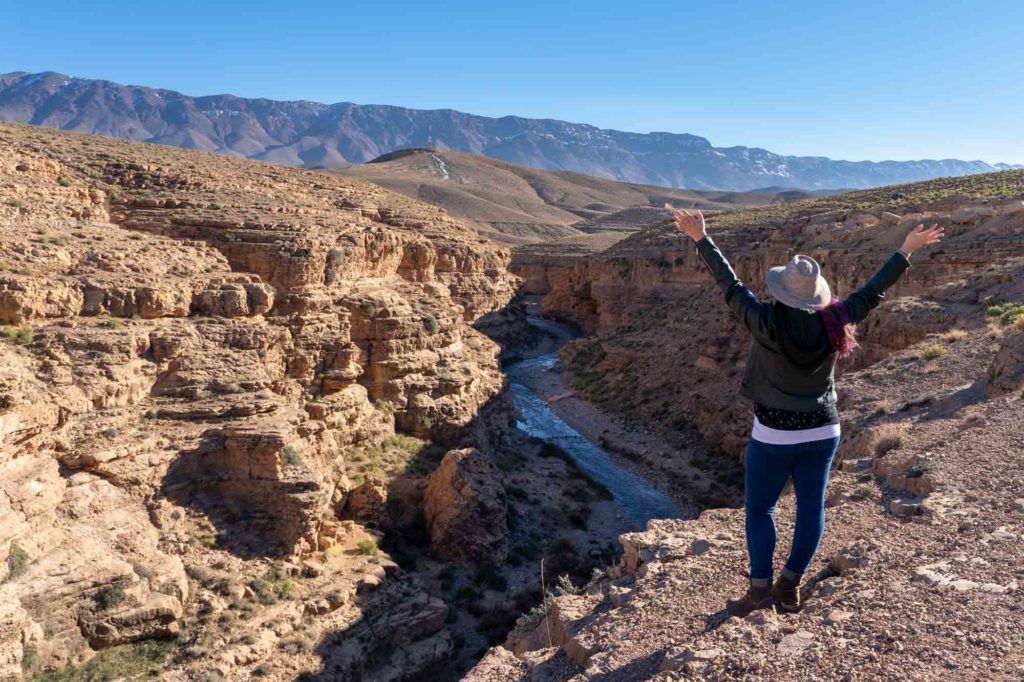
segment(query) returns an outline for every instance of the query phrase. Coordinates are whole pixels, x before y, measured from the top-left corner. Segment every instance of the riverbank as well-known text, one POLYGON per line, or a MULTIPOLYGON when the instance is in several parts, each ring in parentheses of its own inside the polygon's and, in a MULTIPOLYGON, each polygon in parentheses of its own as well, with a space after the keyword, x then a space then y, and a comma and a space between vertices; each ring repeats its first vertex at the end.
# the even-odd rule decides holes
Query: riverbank
POLYGON ((681 432, 675 436, 685 447, 671 443, 661 434, 628 421, 593 404, 571 386, 557 353, 567 344, 578 338, 579 334, 568 325, 541 317, 540 308, 535 300, 527 299, 524 304, 528 322, 535 335, 530 351, 521 355, 530 362, 517 362, 505 368, 510 380, 522 384, 543 401, 558 418, 610 456, 615 465, 639 477, 669 497, 675 503, 678 518, 695 518, 703 506, 699 501, 707 497, 714 484, 708 473, 695 463, 707 460, 711 455, 709 446, 692 433, 681 432))

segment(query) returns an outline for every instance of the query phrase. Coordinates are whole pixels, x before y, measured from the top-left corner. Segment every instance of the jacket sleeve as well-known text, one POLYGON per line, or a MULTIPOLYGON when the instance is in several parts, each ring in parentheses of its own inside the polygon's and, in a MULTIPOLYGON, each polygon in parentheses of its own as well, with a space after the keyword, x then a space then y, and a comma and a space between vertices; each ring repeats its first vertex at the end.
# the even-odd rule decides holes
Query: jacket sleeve
POLYGON ((897 250, 871 278, 864 286, 845 299, 844 303, 851 317, 851 323, 855 324, 866 318, 870 311, 879 305, 884 298, 884 292, 898 281, 901 276, 910 266, 909 259, 897 250))
POLYGON ((766 339, 772 336, 770 306, 759 301, 756 297, 738 278, 723 254, 708 236, 696 243, 696 250, 718 284, 724 294, 726 303, 737 320, 742 324, 758 339, 766 339))

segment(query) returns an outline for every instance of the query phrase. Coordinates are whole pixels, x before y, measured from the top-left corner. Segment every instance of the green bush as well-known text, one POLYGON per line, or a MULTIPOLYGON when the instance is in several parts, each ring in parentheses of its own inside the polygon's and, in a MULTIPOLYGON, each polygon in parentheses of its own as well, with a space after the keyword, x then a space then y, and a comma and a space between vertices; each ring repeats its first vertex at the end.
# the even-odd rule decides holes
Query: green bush
POLYGON ((55 671, 48 671, 36 673, 29 678, 32 682, 99 682, 107 680, 122 680, 148 678, 156 678, 160 675, 159 665, 171 654, 177 643, 173 640, 147 640, 137 643, 115 647, 101 651, 86 663, 80 666, 72 666, 55 671))
POLYGON ((297 450, 292 446, 286 446, 283 452, 285 462, 291 466, 299 466, 303 463, 301 457, 297 450))
POLYGON ((67 187, 73 184, 71 180, 65 176, 60 176, 57 181, 58 184, 63 187, 67 187))
POLYGON ((379 549, 376 541, 371 538, 364 538, 357 543, 357 547, 360 553, 367 556, 374 557, 378 555, 379 549))
POLYGON ((5 341, 14 345, 23 346, 29 346, 34 340, 34 333, 32 329, 27 327, 23 328, 4 328, 0 333, 5 341))
POLYGON ((1024 319, 1024 303, 1014 302, 1010 302, 991 306, 987 310, 987 317, 996 318, 1001 325, 1005 326, 1016 325, 1020 319, 1024 319))
POLYGON ((126 597, 125 588, 129 581, 123 576, 118 578, 113 582, 98 590, 94 597, 94 601, 100 609, 105 610, 112 608, 123 602, 126 597))
POLYGON ((7 559, 8 574, 7 579, 12 580, 17 578, 24 574, 30 562, 30 558, 27 552, 16 542, 12 542, 10 546, 9 553, 7 559))
POLYGON ((427 332, 434 334, 438 332, 440 328, 440 325, 437 318, 434 314, 427 314, 423 320, 423 325, 427 332))

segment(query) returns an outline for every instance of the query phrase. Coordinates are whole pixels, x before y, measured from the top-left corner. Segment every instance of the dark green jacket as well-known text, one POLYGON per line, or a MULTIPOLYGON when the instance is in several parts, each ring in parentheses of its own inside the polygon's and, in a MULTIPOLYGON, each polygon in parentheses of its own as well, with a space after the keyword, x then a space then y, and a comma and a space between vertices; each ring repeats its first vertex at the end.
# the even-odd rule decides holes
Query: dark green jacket
MULTIPOLYGON (((820 315, 778 303, 760 302, 738 279, 725 257, 710 238, 706 237, 697 243, 697 250, 724 293, 726 302, 736 319, 750 331, 754 341, 747 362, 741 385, 741 395, 764 406, 793 411, 812 411, 821 407, 835 404, 834 368, 839 355, 832 347, 820 315)), ((865 285, 844 301, 853 323, 858 323, 883 300, 885 290, 892 286, 909 267, 909 260, 897 250, 865 285)))

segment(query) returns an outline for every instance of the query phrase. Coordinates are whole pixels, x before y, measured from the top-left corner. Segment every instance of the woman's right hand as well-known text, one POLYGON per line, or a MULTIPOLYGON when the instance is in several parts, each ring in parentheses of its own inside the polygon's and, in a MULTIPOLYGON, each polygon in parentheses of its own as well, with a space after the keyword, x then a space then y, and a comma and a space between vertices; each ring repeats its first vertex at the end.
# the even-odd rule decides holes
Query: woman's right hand
POLYGON ((675 228, 688 236, 696 242, 701 241, 706 235, 706 229, 704 217, 700 210, 695 210, 693 215, 687 209, 679 210, 666 203, 666 208, 670 211, 673 217, 675 228))
POLYGON ((927 245, 938 243, 944 235, 944 228, 940 226, 937 223, 926 229, 923 224, 919 225, 906 236, 903 245, 900 249, 907 257, 916 249, 927 245))

